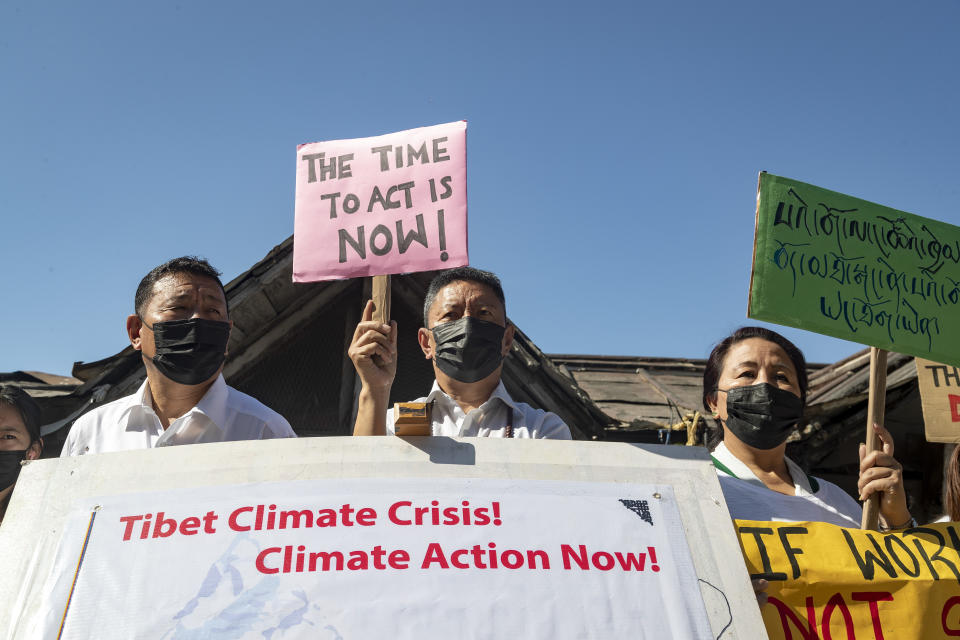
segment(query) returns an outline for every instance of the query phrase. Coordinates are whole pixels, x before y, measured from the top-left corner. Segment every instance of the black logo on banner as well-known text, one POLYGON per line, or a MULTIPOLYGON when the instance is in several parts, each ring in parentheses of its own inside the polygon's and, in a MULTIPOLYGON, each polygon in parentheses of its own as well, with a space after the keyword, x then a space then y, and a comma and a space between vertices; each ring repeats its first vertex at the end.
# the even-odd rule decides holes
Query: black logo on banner
POLYGON ((649 505, 647 500, 638 500, 620 499, 619 501, 628 509, 638 515, 643 520, 648 522, 652 527, 654 523, 650 512, 649 505))

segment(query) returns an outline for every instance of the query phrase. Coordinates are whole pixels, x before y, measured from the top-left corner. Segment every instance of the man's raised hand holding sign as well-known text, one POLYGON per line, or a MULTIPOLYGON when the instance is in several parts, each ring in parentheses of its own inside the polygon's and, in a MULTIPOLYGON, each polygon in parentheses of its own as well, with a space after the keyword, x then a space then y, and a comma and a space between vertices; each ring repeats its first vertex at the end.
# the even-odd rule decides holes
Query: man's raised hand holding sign
MULTIPOLYGON (((501 381, 502 364, 513 343, 514 328, 507 320, 502 286, 494 274, 469 267, 461 267, 441 272, 431 283, 424 301, 425 326, 418 330, 418 340, 425 357, 433 361, 436 380, 430 393, 416 402, 432 402, 431 429, 433 435, 550 438, 570 439, 569 429, 557 415, 512 400, 501 381)), ((393 432, 392 413, 387 411, 390 390, 396 371, 396 323, 389 326, 372 321, 372 304, 368 303, 348 352, 360 376, 362 384, 354 435, 380 435, 393 432)))
POLYGON ((389 396, 397 368, 397 322, 392 320, 388 325, 373 320, 374 304, 372 300, 367 301, 361 321, 357 326, 348 353, 357 371, 361 381, 357 418, 354 435, 381 435, 385 433, 385 416, 388 409, 389 396))

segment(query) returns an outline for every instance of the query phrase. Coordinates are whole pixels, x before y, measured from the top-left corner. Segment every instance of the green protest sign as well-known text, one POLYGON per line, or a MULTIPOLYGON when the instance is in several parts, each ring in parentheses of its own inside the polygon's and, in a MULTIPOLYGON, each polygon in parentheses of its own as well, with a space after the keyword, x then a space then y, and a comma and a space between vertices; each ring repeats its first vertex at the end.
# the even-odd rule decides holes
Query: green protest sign
POLYGON ((753 266, 748 317, 800 328, 884 349, 918 356, 960 367, 960 228, 793 180, 761 172, 759 182, 753 266))

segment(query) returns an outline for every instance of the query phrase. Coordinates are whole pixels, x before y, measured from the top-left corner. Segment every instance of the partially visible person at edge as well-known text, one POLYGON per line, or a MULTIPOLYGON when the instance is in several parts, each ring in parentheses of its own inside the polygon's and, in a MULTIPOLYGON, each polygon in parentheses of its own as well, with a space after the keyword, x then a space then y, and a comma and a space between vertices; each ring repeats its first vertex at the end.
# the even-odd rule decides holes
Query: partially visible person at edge
POLYGON ((222 372, 232 325, 220 273, 205 260, 193 257, 180 257, 153 268, 141 281, 135 295, 135 313, 126 318, 127 335, 134 349, 141 352, 147 378, 136 392, 86 413, 75 422, 66 440, 61 457, 173 445, 228 441, 296 437, 288 421, 253 398, 226 385, 222 372))
POLYGON ((944 498, 944 516, 937 522, 960 521, 960 444, 954 446, 948 466, 945 483, 946 487, 944 498))
POLYGON ((32 398, 20 388, 10 385, 2 385, 0 389, 0 522, 3 521, 9 501, 21 469, 21 461, 38 459, 42 453, 43 443, 40 432, 40 409, 32 398))
MULTIPOLYGON (((413 401, 432 402, 432 431, 433 435, 570 439, 570 430, 558 416, 513 400, 501 380, 503 360, 512 347, 515 329, 507 320, 503 290, 499 279, 492 273, 469 267, 460 267, 441 272, 431 282, 424 300, 424 326, 418 330, 418 340, 425 357, 433 361, 435 381, 429 394, 413 401)), ((394 320, 388 325, 372 321, 373 303, 369 301, 356 330, 348 352, 361 379, 361 388, 354 435, 381 435, 393 432, 393 416, 388 403, 397 368, 397 326, 394 320)))
MULTIPOLYGON (((762 327, 743 327, 719 343, 709 355, 703 378, 703 405, 713 415, 717 428, 712 455, 727 505, 733 518, 766 521, 820 521, 847 527, 860 527, 862 512, 860 505, 839 487, 827 481, 809 476, 785 455, 786 441, 803 415, 808 385, 805 358, 798 348, 781 335, 762 327)), ((882 449, 868 454, 861 443, 858 489, 862 501, 875 494, 880 496, 881 527, 888 530, 905 528, 917 524, 908 510, 900 465, 894 457, 894 441, 887 430, 875 424, 875 432, 882 442, 882 449)), ((765 602, 766 580, 754 580, 760 604, 765 602)))

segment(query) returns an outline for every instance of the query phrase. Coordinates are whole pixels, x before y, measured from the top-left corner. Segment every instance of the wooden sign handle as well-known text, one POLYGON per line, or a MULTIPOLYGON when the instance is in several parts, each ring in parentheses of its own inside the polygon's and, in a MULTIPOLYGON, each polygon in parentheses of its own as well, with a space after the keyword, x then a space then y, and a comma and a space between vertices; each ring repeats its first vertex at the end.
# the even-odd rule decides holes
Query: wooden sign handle
POLYGON ((377 275, 372 277, 372 297, 375 307, 373 313, 373 321, 388 324, 391 316, 391 275, 377 275))
MULTIPOLYGON (((884 425, 887 361, 888 351, 874 347, 870 347, 870 371, 865 445, 867 453, 880 449, 882 445, 881 441, 875 434, 872 424, 884 425)), ((879 522, 879 494, 874 494, 863 505, 861 529, 877 530, 879 522)))

